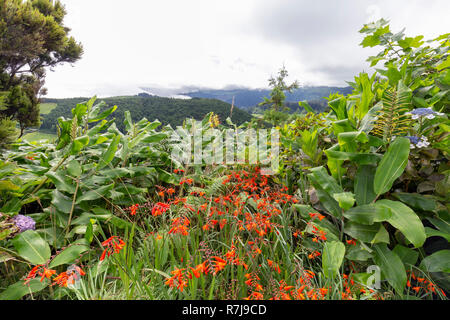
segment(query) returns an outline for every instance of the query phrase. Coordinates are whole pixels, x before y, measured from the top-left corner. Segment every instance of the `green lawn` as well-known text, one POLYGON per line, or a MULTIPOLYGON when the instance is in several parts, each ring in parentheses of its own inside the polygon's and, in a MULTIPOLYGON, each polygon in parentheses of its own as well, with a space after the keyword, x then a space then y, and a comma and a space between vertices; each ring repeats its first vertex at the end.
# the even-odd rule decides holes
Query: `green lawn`
POLYGON ((35 141, 44 140, 48 140, 51 142, 55 140, 57 136, 55 134, 45 133, 37 131, 38 132, 34 132, 26 134, 22 137, 22 139, 30 141, 30 142, 35 141))
MULTIPOLYGON (((44 140, 49 140, 50 142, 54 142, 56 138, 56 134, 47 133, 36 131, 37 132, 33 132, 25 134, 22 138, 27 140, 31 142, 35 141, 44 140)), ((53 109, 57 107, 57 103, 44 103, 40 104, 40 113, 41 115, 50 113, 53 109)))
POLYGON ((41 104, 40 105, 40 114, 46 114, 50 113, 53 109, 57 107, 57 104, 55 103, 43 103, 41 104))

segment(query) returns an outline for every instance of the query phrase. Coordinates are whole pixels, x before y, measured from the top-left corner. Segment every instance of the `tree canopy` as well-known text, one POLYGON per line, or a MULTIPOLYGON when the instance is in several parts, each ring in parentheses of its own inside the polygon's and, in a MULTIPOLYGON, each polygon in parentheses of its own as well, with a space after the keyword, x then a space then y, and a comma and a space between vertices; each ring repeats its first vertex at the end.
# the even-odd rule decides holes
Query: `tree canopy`
POLYGON ((7 119, 19 122, 22 136, 25 128, 39 125, 39 97, 46 94, 46 90, 43 86, 46 72, 46 68, 52 68, 61 63, 74 63, 83 55, 82 45, 69 35, 70 29, 62 23, 66 12, 60 1, 38 0, 1 0, 0 8, 0 93, 3 98, 3 105, 0 109, 0 119, 7 119))

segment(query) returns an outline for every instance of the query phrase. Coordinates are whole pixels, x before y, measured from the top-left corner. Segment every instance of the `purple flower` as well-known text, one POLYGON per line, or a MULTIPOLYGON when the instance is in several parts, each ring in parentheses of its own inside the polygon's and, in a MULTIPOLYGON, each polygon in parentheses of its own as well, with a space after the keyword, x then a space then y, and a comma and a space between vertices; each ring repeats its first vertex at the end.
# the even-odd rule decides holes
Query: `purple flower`
POLYGON ((15 224, 19 229, 19 232, 23 232, 27 230, 34 230, 35 228, 35 221, 30 217, 22 215, 18 214, 20 215, 17 215, 12 219, 15 224))
POLYGON ((435 111, 430 108, 432 107, 428 108, 418 108, 406 113, 407 115, 411 115, 412 117, 410 118, 415 119, 417 119, 421 117, 424 117, 428 119, 432 119, 436 117, 434 116, 441 116, 445 114, 443 113, 435 112, 435 111))
POLYGON ((410 141, 410 148, 413 149, 416 147, 419 148, 426 147, 430 144, 428 141, 427 137, 423 136, 420 137, 416 136, 406 136, 410 141))

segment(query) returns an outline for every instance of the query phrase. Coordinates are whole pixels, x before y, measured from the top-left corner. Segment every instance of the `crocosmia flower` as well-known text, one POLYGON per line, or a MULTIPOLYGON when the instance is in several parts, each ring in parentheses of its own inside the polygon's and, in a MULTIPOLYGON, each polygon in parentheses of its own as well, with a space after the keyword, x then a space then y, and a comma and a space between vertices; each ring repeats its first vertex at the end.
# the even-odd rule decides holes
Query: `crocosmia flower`
POLYGON ((18 214, 20 215, 16 215, 13 219, 13 221, 18 228, 19 228, 19 232, 23 232, 27 230, 35 230, 35 221, 30 217, 22 215, 18 214))
POLYGON ((430 106, 430 108, 418 108, 406 113, 407 115, 411 115, 411 118, 414 119, 418 119, 422 117, 424 117, 428 119, 432 119, 436 117, 434 116, 441 116, 445 114, 443 113, 433 111, 430 106))

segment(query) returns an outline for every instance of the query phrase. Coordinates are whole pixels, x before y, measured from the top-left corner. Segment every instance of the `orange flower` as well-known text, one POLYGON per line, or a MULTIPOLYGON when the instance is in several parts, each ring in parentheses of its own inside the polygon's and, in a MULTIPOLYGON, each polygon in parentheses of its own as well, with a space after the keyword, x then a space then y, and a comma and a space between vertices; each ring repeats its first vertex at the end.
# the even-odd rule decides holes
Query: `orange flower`
POLYGON ((56 273, 56 270, 51 270, 44 267, 43 270, 40 282, 41 282, 45 279, 44 278, 50 279, 52 275, 56 273))
POLYGON ((263 298, 263 294, 259 292, 255 291, 248 297, 244 299, 247 300, 262 300, 263 298))
POLYGON ((214 274, 216 274, 220 271, 224 269, 227 264, 227 261, 217 256, 213 256, 212 258, 216 260, 212 262, 215 271, 214 274))
POLYGON ((41 272, 38 272, 39 270, 43 265, 36 265, 36 266, 32 268, 32 269, 26 277, 25 280, 24 284, 30 283, 29 282, 30 280, 35 278, 37 274, 41 275, 41 272))
POLYGON ((103 252, 101 256, 100 261, 104 261, 106 254, 109 258, 109 256, 115 252, 115 253, 119 253, 121 249, 125 246, 125 242, 116 236, 113 236, 102 242, 102 247, 106 247, 103 252))
POLYGON ((186 269, 181 269, 175 268, 171 273, 173 276, 167 279, 166 278, 165 284, 171 286, 169 287, 173 287, 177 286, 177 290, 178 289, 182 292, 185 286, 186 287, 187 286, 187 282, 184 277, 184 270, 186 269))
POLYGON ((185 217, 178 217, 173 219, 172 220, 172 227, 169 231, 168 233, 171 234, 178 234, 187 235, 189 234, 187 226, 190 224, 190 220, 185 217))
POLYGON ((316 218, 318 218, 320 221, 326 217, 318 213, 309 213, 310 216, 313 221, 316 218))
POLYGON ((52 285, 52 286, 56 284, 57 284, 61 287, 67 287, 68 282, 69 278, 69 274, 68 276, 67 272, 63 272, 58 275, 58 276, 54 278, 52 285))
POLYGON ((193 179, 183 179, 180 181, 180 185, 186 184, 191 185, 193 183, 193 179))
POLYGON ((225 255, 225 256, 227 259, 228 260, 233 260, 234 257, 235 259, 236 254, 235 249, 234 249, 227 251, 227 253, 225 255))
POLYGON ((135 204, 128 208, 128 210, 132 211, 129 213, 133 216, 136 215, 137 210, 139 206, 139 204, 135 204))
POLYGON ((170 207, 170 205, 165 203, 159 202, 158 203, 157 202, 153 208, 151 213, 153 216, 157 216, 162 214, 166 212, 170 207))
POLYGON ((219 223, 219 224, 220 229, 224 229, 222 228, 227 224, 227 220, 225 219, 221 219, 219 223))
POLYGON ((314 252, 308 255, 308 257, 309 259, 313 259, 321 255, 321 253, 317 251, 314 251, 314 252))

